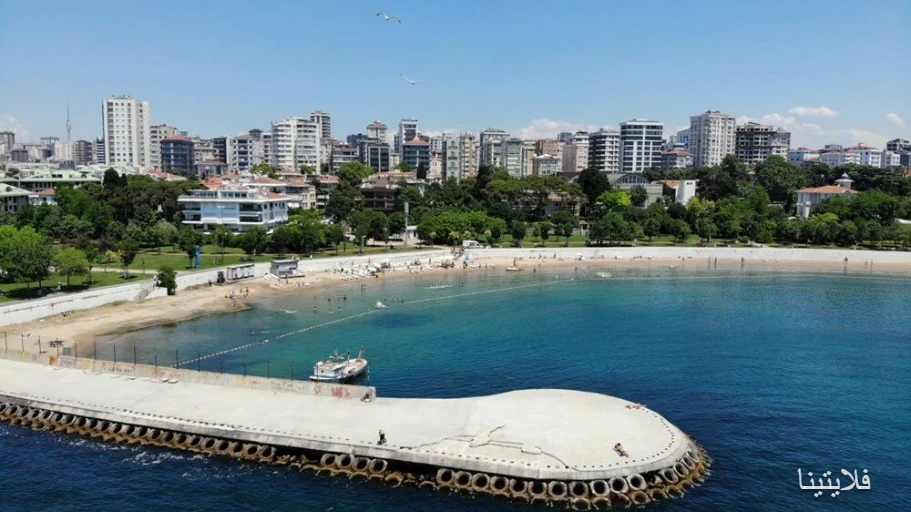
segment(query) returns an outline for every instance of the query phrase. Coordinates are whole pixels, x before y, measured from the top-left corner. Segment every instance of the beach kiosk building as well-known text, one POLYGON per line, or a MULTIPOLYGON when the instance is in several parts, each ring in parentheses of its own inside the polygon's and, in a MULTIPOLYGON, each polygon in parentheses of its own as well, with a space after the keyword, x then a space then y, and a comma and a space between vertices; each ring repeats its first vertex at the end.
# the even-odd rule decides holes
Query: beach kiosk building
POLYGON ((286 259, 282 260, 271 260, 270 273, 280 278, 294 277, 298 275, 298 260, 294 259, 286 259))

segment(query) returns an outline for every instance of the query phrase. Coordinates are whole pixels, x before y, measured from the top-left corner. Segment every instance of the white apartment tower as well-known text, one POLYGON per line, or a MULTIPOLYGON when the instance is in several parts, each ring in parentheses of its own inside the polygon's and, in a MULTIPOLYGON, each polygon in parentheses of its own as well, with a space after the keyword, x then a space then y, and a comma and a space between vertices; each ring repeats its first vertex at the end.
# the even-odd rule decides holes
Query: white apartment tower
POLYGON ((150 160, 150 166, 156 169, 160 169, 162 164, 161 157, 161 141, 166 138, 179 135, 179 129, 175 127, 164 124, 150 125, 150 144, 149 148, 150 160))
POLYGON ((366 134, 369 139, 375 139, 382 143, 386 143, 387 133, 387 125, 379 121, 375 121, 367 125, 366 130, 366 134))
POLYGON ((476 175, 478 167, 477 154, 478 156, 478 147, 477 140, 474 134, 470 133, 462 133, 459 138, 460 150, 461 176, 466 177, 476 175))
POLYGON ((663 122, 640 119, 635 119, 620 123, 621 164, 619 169, 624 173, 640 173, 652 167, 660 167, 663 142, 663 122))
POLYGON ((462 155, 460 139, 458 135, 451 133, 444 133, 442 137, 442 179, 454 178, 459 180, 463 177, 462 172, 462 155))
POLYGON ((292 117, 272 122, 271 139, 271 164, 278 169, 289 170, 297 170, 304 164, 318 169, 320 165, 320 153, 321 129, 318 123, 302 117, 292 117))
POLYGON ((418 133, 418 123, 417 119, 409 118, 400 120, 398 134, 396 151, 401 157, 403 152, 404 144, 416 138, 418 133))
POLYGON ((331 117, 329 113, 318 110, 310 113, 310 120, 317 123, 320 128, 320 136, 322 140, 327 141, 331 139, 331 117))
POLYGON ((720 165, 725 156, 735 152, 735 138, 736 122, 735 118, 719 111, 707 111, 701 115, 691 116, 689 135, 688 148, 693 158, 693 165, 699 167, 720 165))
POLYGON ((500 143, 510 138, 510 134, 504 130, 497 128, 488 128, 480 133, 479 139, 480 151, 480 164, 497 165, 503 166, 500 160, 500 143))
POLYGON ((616 173, 620 172, 620 143, 621 139, 619 131, 606 129, 602 129, 598 131, 589 133, 588 137, 589 143, 588 163, 589 167, 599 172, 608 173, 616 173))
POLYGON ((151 167, 150 141, 150 111, 148 102, 134 99, 129 96, 116 96, 103 100, 103 135, 105 151, 105 165, 127 165, 140 169, 147 169, 151 167))

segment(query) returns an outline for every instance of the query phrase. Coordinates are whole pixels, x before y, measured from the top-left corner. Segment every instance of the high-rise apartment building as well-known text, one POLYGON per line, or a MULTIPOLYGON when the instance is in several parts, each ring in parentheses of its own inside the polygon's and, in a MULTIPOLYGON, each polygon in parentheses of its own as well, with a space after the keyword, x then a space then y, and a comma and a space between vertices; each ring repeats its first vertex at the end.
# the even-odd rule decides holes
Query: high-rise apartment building
POLYGON ((260 133, 260 139, 249 134, 243 134, 234 137, 230 137, 230 169, 234 171, 243 172, 249 171, 251 167, 263 162, 263 145, 260 133))
POLYGON ((53 157, 56 162, 65 163, 69 163, 75 165, 87 165, 92 162, 93 156, 93 143, 85 140, 79 140, 72 142, 59 142, 54 144, 54 153, 53 157))
POLYGON ((179 136, 172 136, 166 138, 161 141, 161 156, 162 162, 161 169, 166 172, 184 175, 195 174, 195 161, 196 161, 193 141, 185 137, 179 136))
POLYGON ((15 146, 15 133, 11 131, 2 131, 0 134, 0 153, 5 153, 11 151, 15 146))
POLYGON ((374 139, 384 143, 387 142, 387 125, 379 121, 375 121, 372 123, 368 124, 366 128, 366 132, 367 138, 374 139))
POLYGON ((96 138, 93 143, 93 163, 97 164, 101 164, 105 163, 106 154, 105 150, 104 139, 102 138, 96 138))
POLYGON ((735 118, 719 111, 709 111, 696 116, 691 116, 690 121, 688 148, 692 156, 694 166, 699 167, 720 165, 725 156, 735 152, 735 134, 736 122, 735 118))
POLYGON ((150 144, 149 148, 150 160, 150 168, 161 169, 161 150, 160 145, 162 140, 169 137, 177 136, 180 132, 178 128, 164 124, 150 125, 150 144))
POLYGON ((660 167, 663 142, 663 122, 640 119, 634 119, 620 123, 620 171, 624 173, 640 173, 652 167, 660 167))
POLYGON ((318 124, 320 132, 320 136, 322 140, 327 140, 331 139, 331 119, 330 114, 318 110, 310 113, 310 120, 318 124))
POLYGON ((403 154, 403 147, 404 143, 414 140, 417 136, 418 132, 418 120, 411 118, 401 119, 399 124, 399 128, 396 140, 396 153, 402 156, 403 154))
POLYGON ((461 160, 462 154, 460 137, 456 134, 450 133, 445 133, 442 137, 442 151, 441 174, 443 179, 454 178, 459 180, 463 177, 461 160))
POLYGON ((600 172, 609 173, 616 173, 620 172, 620 132, 615 130, 603 129, 596 132, 592 132, 588 134, 588 167, 600 172))
POLYGON ((749 122, 742 126, 738 126, 735 131, 735 154, 741 162, 748 166, 752 167, 764 161, 771 156, 776 155, 786 158, 790 149, 791 132, 753 122, 749 122))
POLYGON ((135 99, 129 96, 117 96, 103 100, 103 134, 105 150, 105 165, 127 165, 142 169, 151 168, 150 111, 148 102, 135 99))
POLYGON ((401 161, 407 164, 411 170, 415 170, 419 167, 423 165, 425 168, 429 166, 430 158, 430 146, 429 142, 425 141, 418 137, 414 138, 404 143, 402 148, 401 161))
MULTIPOLYGON (((886 143, 886 151, 895 152, 893 153, 911 152, 911 142, 905 139, 899 138, 891 140, 886 143)), ((0 143, 2 143, 2 138, 0 138, 0 143)))
POLYGON ((320 127, 317 123, 301 117, 291 117, 272 122, 271 143, 271 164, 278 169, 291 170, 297 170, 303 165, 311 166, 318 169, 320 165, 320 146, 321 136, 320 127))
POLYGON ((510 138, 500 141, 499 147, 500 151, 499 164, 506 169, 510 176, 517 177, 522 177, 525 166, 525 148, 523 140, 516 138, 510 138))
POLYGON ((231 153, 230 149, 231 145, 231 137, 227 136, 223 136, 219 137, 216 137, 211 140, 212 146, 214 150, 214 161, 223 162, 221 163, 231 164, 231 153))
POLYGON ((504 130, 497 128, 488 128, 480 133, 479 137, 480 155, 480 164, 503 166, 499 160, 501 152, 500 143, 510 138, 510 134, 504 130))

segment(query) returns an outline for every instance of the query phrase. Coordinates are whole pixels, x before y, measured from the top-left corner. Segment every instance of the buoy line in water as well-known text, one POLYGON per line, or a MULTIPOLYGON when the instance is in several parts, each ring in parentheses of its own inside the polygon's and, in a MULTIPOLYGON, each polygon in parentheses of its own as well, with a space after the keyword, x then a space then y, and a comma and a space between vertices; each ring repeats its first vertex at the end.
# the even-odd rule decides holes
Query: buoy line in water
MULTIPOLYGON (((895 281, 911 281, 911 278, 902 276, 829 274, 823 273, 785 273, 744 274, 694 275, 685 276, 668 274, 650 276, 627 276, 593 277, 588 275, 552 276, 557 279, 521 285, 418 299, 400 302, 398 304, 409 305, 510 291, 519 289, 548 286, 568 281, 638 281, 681 280, 738 279, 769 279, 814 277, 864 280, 895 281)), ((199 362, 268 343, 313 330, 334 325, 383 311, 383 309, 373 309, 324 322, 254 342, 249 343, 185 361, 184 365, 199 362)))

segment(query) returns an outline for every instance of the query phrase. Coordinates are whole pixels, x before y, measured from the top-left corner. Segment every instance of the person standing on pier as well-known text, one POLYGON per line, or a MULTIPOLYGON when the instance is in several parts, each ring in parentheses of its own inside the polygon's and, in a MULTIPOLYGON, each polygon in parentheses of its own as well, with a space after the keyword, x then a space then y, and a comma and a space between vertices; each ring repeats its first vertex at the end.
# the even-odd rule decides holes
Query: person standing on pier
POLYGON ((385 434, 381 428, 379 431, 379 436, 378 445, 385 445, 386 443, 386 439, 385 434))

